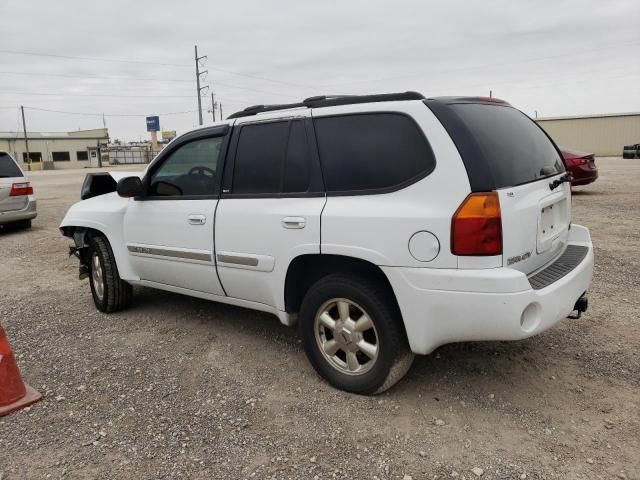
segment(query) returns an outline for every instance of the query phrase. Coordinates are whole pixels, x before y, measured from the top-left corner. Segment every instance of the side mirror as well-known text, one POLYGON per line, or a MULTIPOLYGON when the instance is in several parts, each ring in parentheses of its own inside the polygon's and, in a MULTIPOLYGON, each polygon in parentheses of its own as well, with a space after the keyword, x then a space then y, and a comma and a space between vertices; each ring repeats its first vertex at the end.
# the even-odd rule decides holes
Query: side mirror
POLYGON ((142 194, 142 183, 140 178, 136 176, 131 176, 120 179, 117 184, 116 190, 119 196, 126 198, 134 197, 142 194))

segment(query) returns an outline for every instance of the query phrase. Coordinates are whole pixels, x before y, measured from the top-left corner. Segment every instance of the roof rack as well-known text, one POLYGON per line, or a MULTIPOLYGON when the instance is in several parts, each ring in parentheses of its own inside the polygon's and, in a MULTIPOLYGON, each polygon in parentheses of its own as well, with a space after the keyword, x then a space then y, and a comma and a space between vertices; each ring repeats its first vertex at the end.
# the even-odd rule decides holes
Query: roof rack
POLYGON ((317 108, 333 106, 366 103, 409 100, 425 100, 424 96, 418 92, 408 91, 407 92, 367 95, 323 95, 306 98, 302 102, 286 104, 258 105, 251 106, 233 114, 226 118, 230 119, 251 116, 261 113, 296 108, 317 108))

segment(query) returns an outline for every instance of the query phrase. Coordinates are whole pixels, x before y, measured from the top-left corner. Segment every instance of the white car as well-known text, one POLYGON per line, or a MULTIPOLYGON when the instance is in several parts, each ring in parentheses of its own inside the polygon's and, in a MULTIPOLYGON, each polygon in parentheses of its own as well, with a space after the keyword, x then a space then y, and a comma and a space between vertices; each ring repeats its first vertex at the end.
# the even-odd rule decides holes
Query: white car
POLYGON ((586 309, 594 259, 589 229, 571 223, 570 183, 557 147, 533 121, 504 101, 490 98, 425 98, 416 92, 365 96, 314 97, 297 104, 252 107, 231 116, 226 121, 191 131, 173 140, 140 175, 121 178, 122 174, 88 176, 83 187, 83 200, 70 208, 61 225, 62 234, 74 239, 72 250, 80 259, 81 277, 88 276, 97 309, 109 313, 128 306, 134 285, 142 285, 273 313, 286 325, 297 324, 308 357, 319 374, 338 388, 362 394, 378 393, 392 386, 407 372, 415 354, 428 354, 442 344, 464 341, 521 339, 543 332, 577 309, 577 316, 586 309))
POLYGON ((0 151, 0 225, 11 225, 20 228, 30 228, 32 223, 32 219, 37 216, 37 205, 32 186, 15 160, 8 153, 0 151))

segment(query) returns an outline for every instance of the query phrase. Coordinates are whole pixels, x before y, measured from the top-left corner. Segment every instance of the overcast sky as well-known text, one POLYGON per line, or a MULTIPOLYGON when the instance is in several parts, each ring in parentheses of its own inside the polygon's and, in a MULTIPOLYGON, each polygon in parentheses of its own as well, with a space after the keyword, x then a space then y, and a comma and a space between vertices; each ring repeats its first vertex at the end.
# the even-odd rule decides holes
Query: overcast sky
MULTIPOLYGON (((415 90, 427 95, 488 95, 489 89, 530 115, 549 116, 640 111, 640 2, 636 0, 604 1, 600 0, 390 1, 303 1, 299 0, 205 1, 154 2, 135 0, 84 1, 1 0, 0 13, 0 131, 19 129, 18 105, 25 105, 29 131, 61 131, 102 127, 102 116, 46 112, 39 109, 98 114, 103 113, 112 138, 131 140, 147 137, 144 117, 109 116, 161 114, 161 129, 182 131, 198 124, 193 49, 196 43, 202 55, 207 55, 208 80, 226 115, 252 104, 288 102, 319 94, 368 93, 415 90)), ((210 94, 203 97, 204 118, 210 123, 210 94)))

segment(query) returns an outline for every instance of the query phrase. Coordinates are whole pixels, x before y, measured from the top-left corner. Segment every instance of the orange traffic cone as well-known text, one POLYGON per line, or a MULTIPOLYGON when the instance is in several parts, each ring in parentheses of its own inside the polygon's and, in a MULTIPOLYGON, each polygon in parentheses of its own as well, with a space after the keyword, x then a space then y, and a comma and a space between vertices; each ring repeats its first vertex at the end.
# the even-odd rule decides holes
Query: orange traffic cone
POLYGON ((32 404, 38 401, 42 398, 41 394, 23 382, 9 342, 4 329, 0 325, 0 417, 32 404))

